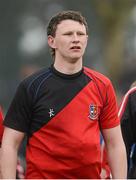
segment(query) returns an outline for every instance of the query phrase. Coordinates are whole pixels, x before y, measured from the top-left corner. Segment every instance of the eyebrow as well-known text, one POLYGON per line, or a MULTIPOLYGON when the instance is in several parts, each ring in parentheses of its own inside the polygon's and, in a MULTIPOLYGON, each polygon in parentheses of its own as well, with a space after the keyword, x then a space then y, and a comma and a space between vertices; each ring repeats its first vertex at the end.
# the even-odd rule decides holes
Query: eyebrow
MULTIPOLYGON (((72 31, 67 31, 63 33, 61 34, 70 34, 74 32, 72 31)), ((86 34, 86 33, 82 31, 78 31, 75 33, 86 34)))

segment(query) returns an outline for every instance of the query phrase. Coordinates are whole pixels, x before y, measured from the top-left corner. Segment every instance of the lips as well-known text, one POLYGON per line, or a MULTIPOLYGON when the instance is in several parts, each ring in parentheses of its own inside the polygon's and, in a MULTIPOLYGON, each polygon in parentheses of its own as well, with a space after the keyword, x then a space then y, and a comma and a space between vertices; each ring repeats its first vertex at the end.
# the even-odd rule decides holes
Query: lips
POLYGON ((82 48, 79 46, 73 46, 69 49, 78 49, 78 50, 82 48))

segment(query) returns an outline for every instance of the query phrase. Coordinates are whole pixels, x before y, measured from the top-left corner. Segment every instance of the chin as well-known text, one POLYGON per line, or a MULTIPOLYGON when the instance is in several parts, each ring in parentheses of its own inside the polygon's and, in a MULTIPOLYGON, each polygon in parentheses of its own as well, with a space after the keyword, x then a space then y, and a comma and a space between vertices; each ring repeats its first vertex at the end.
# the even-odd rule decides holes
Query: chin
POLYGON ((77 57, 70 57, 70 61, 73 63, 74 63, 80 60, 81 59, 81 55, 80 57, 78 56, 79 57, 75 56, 77 57))

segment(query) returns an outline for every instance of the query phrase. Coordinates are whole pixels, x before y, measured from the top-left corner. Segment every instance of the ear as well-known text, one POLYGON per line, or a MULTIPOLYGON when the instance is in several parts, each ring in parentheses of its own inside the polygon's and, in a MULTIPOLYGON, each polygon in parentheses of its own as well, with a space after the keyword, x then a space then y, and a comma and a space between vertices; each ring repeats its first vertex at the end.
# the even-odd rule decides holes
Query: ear
POLYGON ((53 36, 49 35, 48 38, 48 44, 51 48, 55 49, 56 48, 55 44, 55 40, 53 36))

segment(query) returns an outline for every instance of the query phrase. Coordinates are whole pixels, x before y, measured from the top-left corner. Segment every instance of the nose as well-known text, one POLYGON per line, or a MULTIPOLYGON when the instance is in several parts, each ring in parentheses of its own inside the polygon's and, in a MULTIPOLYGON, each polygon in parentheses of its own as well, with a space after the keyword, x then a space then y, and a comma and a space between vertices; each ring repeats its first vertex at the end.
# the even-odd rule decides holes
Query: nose
POLYGON ((73 42, 75 43, 79 43, 79 38, 77 34, 75 32, 73 35, 73 42))

